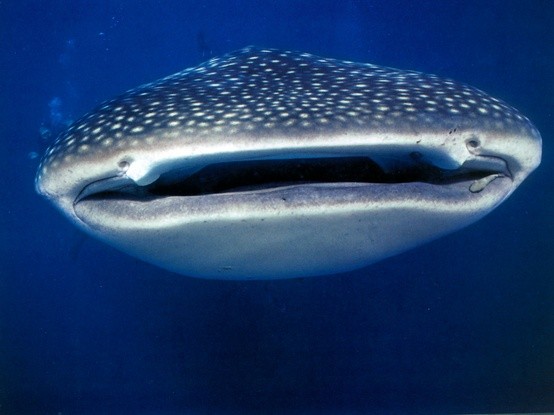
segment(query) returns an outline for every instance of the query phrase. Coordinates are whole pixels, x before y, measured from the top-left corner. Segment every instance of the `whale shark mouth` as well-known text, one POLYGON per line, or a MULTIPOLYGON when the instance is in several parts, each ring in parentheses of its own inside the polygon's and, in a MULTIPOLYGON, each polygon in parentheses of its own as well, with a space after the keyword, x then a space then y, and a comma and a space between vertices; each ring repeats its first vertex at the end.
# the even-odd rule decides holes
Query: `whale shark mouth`
POLYGON ((412 152, 409 157, 399 158, 388 157, 387 161, 360 156, 274 159, 230 161, 209 164, 191 173, 185 168, 176 168, 161 174, 159 178, 149 185, 141 186, 129 180, 122 184, 117 180, 113 186, 99 186, 97 182, 87 186, 75 202, 94 199, 149 200, 171 196, 184 197, 245 192, 257 192, 291 186, 306 186, 317 184, 349 185, 353 184, 380 185, 420 182, 441 186, 466 182, 470 183, 469 190, 475 193, 480 191, 493 179, 500 176, 510 176, 502 159, 490 157, 476 167, 462 165, 455 169, 446 169, 424 160, 420 153, 412 152))

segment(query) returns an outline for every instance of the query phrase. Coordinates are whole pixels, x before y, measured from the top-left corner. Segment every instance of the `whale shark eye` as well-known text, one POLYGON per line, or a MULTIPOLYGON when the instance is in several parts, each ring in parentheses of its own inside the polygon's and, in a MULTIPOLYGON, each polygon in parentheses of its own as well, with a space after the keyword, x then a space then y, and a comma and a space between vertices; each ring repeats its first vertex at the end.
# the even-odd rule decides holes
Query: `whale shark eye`
POLYGON ((480 143, 478 139, 474 138, 469 140, 468 140, 466 144, 467 144, 468 148, 474 149, 479 147, 480 145, 480 143))
POLYGON ((127 171, 129 167, 129 162, 125 160, 121 160, 118 164, 118 168, 122 171, 127 171))

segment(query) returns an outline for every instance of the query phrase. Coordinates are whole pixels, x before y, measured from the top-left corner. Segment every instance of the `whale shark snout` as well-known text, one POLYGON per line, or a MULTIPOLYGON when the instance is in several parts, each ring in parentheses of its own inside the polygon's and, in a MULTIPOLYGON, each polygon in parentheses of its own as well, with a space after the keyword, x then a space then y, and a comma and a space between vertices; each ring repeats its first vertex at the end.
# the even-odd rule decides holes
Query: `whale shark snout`
POLYGON ((107 102, 77 121, 47 150, 37 173, 36 188, 83 230, 125 252, 166 269, 186 275, 221 279, 284 278, 335 273, 362 267, 464 227, 480 219, 505 200, 541 162, 541 136, 531 122, 513 107, 471 86, 428 74, 318 57, 310 54, 252 47, 228 54, 127 92, 107 102))

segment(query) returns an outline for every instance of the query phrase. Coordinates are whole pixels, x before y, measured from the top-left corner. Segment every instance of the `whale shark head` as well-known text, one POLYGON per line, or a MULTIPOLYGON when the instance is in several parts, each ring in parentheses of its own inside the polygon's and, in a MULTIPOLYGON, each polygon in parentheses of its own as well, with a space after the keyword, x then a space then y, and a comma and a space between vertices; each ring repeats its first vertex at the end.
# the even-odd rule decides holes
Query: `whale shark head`
POLYGON ((475 88, 433 75, 318 57, 309 54, 266 49, 246 48, 124 93, 87 114, 60 135, 43 157, 36 178, 36 188, 82 229, 125 252, 169 270, 186 275, 215 278, 282 278, 335 273, 362 267, 471 224, 498 206, 541 162, 541 136, 531 122, 511 106, 475 88))

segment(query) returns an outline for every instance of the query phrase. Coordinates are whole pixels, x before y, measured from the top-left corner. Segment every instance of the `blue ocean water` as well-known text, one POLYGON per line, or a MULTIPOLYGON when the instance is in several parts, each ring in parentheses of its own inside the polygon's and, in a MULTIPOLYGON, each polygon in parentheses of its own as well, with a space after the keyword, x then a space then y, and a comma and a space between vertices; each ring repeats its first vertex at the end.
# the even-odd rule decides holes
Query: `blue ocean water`
POLYGON ((391 413, 554 412, 554 199, 552 141, 554 134, 554 2, 546 0, 344 1, 215 1, 99 1, 0 1, 0 149, 2 197, 0 201, 0 414, 391 413), (38 157, 58 131, 100 102, 126 90, 247 45, 253 45, 305 51, 319 55, 433 73, 469 83, 511 103, 534 121, 544 139, 543 163, 506 202, 480 222, 450 236, 356 272, 328 277, 262 282, 223 282, 188 278, 155 268, 83 235, 33 190, 38 157))

